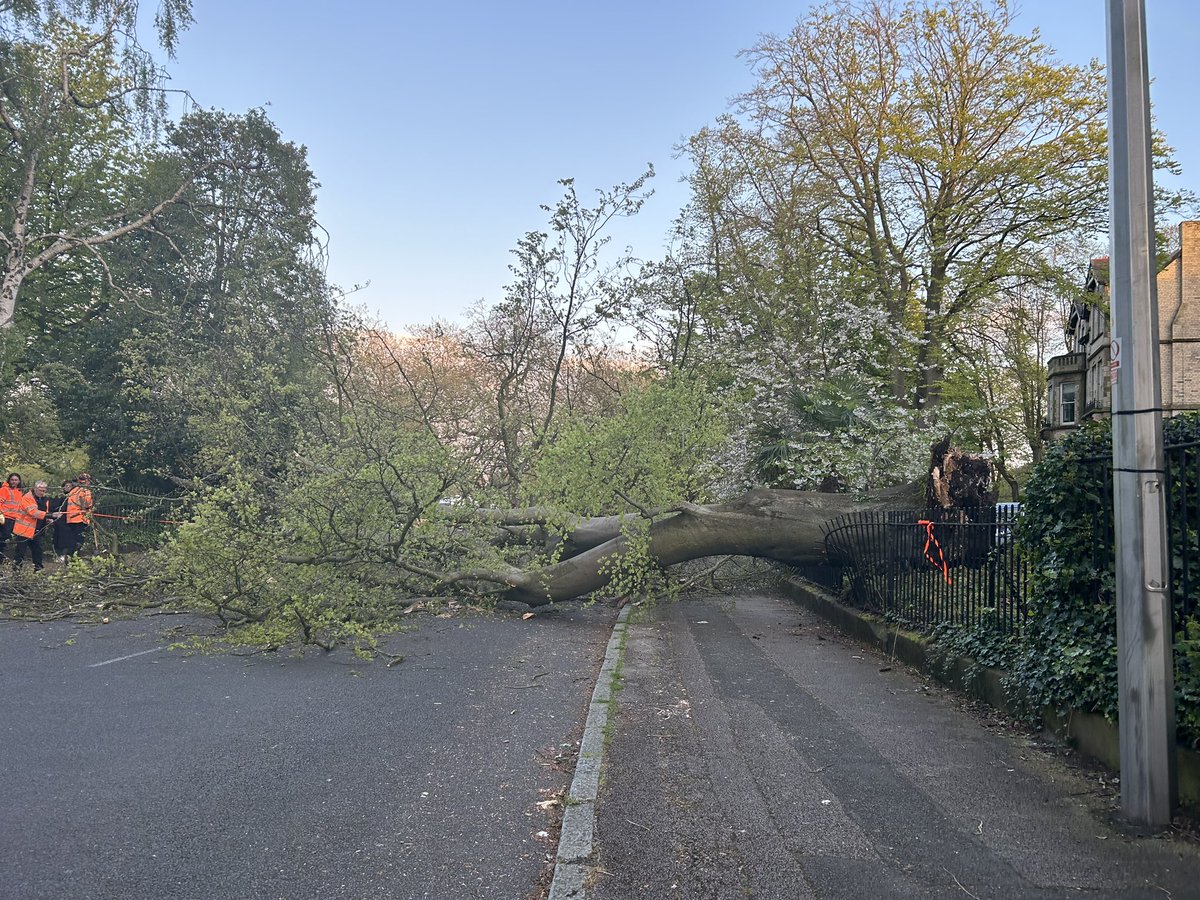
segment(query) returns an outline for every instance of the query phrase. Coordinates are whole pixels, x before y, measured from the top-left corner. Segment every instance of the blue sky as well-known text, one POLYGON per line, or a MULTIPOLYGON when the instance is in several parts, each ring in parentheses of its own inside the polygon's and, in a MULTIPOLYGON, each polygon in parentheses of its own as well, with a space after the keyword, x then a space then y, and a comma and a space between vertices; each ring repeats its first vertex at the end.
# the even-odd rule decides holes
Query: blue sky
MULTIPOLYGON (((310 164, 321 183, 318 216, 330 235, 330 279, 345 288, 370 282, 355 298, 395 328, 456 316, 477 299, 498 300, 508 276, 509 251, 522 234, 546 222, 539 205, 560 197, 559 178, 574 177, 581 196, 639 176, 648 161, 656 167, 655 196, 613 238, 646 259, 661 256, 670 224, 687 198, 674 148, 680 141, 727 109, 729 98, 752 86, 751 74, 737 52, 752 45, 760 34, 788 32, 810 4, 793 0, 617 0, 583 3, 572 0, 446 0, 438 4, 353 0, 340 4, 297 3, 293 0, 195 0, 196 23, 183 35, 171 71, 174 87, 187 89, 199 104, 237 112, 262 105, 287 139, 308 146, 310 164)), ((1150 63, 1157 120, 1184 167, 1182 185, 1200 190, 1200 105, 1193 99, 1200 79, 1184 74, 1200 49, 1200 25, 1191 0, 1147 0, 1150 63)), ((1065 62, 1081 62, 1106 53, 1104 0, 1044 0, 1018 6, 1020 30, 1038 29, 1065 62)))

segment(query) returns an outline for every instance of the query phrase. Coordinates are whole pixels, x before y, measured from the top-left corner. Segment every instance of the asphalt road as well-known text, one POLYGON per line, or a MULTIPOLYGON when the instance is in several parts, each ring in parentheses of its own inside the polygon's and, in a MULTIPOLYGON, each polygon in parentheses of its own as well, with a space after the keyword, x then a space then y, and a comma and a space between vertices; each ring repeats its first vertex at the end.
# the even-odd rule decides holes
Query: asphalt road
POLYGON ((618 701, 598 796, 590 900, 624 900, 631 897, 790 900, 801 898, 942 898, 946 900, 1028 898, 1180 899, 1200 897, 1200 848, 1182 839, 1134 837, 1112 819, 1111 790, 1092 772, 1070 766, 1036 739, 996 718, 979 718, 959 698, 905 667, 846 638, 786 599, 767 595, 664 606, 630 621, 618 701))
POLYGON ((614 616, 611 610, 564 607, 525 621, 514 615, 424 620, 416 631, 390 638, 386 649, 407 655, 402 664, 365 663, 347 653, 292 655, 193 655, 169 649, 179 617, 159 617, 101 625, 3 624, 0 637, 0 898, 365 898, 527 898, 536 892, 552 853, 553 822, 537 804, 565 786, 569 776, 554 759, 577 740, 614 616))

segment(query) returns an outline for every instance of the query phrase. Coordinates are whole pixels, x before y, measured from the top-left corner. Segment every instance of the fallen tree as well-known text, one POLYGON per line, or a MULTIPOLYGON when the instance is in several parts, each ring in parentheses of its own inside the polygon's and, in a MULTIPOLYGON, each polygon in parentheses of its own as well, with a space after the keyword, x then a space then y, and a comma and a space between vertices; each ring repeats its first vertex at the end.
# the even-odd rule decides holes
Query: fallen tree
MULTIPOLYGON (((731 502, 708 505, 682 504, 647 521, 644 545, 646 555, 661 569, 696 559, 718 556, 751 556, 794 565, 816 564, 826 561, 825 526, 838 516, 911 504, 917 494, 909 487, 884 492, 864 501, 846 495, 772 489, 754 490, 731 502)), ((502 599, 536 606, 581 597, 605 588, 611 580, 612 563, 633 550, 629 531, 621 527, 630 517, 609 516, 581 521, 564 542, 558 562, 531 569, 510 568, 496 571, 469 570, 439 578, 438 593, 452 591, 467 585, 493 584, 502 587, 502 599)), ((484 516, 508 526, 543 525, 546 513, 541 510, 485 512, 484 516)))
MULTIPOLYGON (((40 588, 22 607, 21 615, 82 615, 75 597, 96 599, 95 579, 111 579, 118 566, 150 598, 171 595, 189 606, 212 609, 237 643, 272 649, 293 642, 329 647, 347 643, 370 653, 377 631, 398 626, 409 611, 456 602, 507 601, 538 607, 601 593, 614 596, 674 594, 712 573, 718 565, 679 579, 671 567, 701 559, 759 558, 797 566, 829 563, 831 554, 844 560, 878 545, 878 529, 857 527, 883 520, 873 512, 911 510, 910 520, 959 521, 960 509, 927 509, 924 483, 886 490, 865 498, 838 493, 759 489, 720 503, 677 502, 661 508, 644 508, 621 494, 625 515, 610 514, 578 517, 553 504, 515 509, 473 509, 465 502, 441 503, 436 481, 427 494, 370 493, 332 469, 327 478, 304 482, 283 528, 262 530, 262 508, 252 490, 216 490, 162 549, 131 560, 85 559, 58 579, 28 579, 29 589, 40 588)), ((929 470, 945 481, 943 496, 959 495, 955 479, 973 466, 946 463, 945 450, 929 470)), ((889 550, 923 560, 921 541, 889 543, 889 550)))
MULTIPOLYGON (((636 549, 662 569, 693 560, 719 556, 749 556, 800 566, 829 562, 825 536, 830 522, 842 516, 899 508, 934 508, 939 521, 963 518, 996 502, 990 487, 991 465, 987 459, 953 450, 948 437, 933 444, 926 483, 889 489, 862 500, 845 494, 771 489, 753 490, 730 502, 708 505, 680 504, 666 511, 646 510, 626 516, 602 516, 579 521, 561 541, 554 563, 535 567, 461 571, 438 578, 435 593, 454 593, 468 586, 488 592, 488 585, 498 586, 501 599, 537 606, 586 596, 609 585, 616 562, 636 549), (627 528, 635 521, 642 529, 627 528)), ((545 527, 555 519, 552 511, 537 507, 517 510, 478 510, 471 515, 508 530, 535 529, 540 540, 547 540, 545 527)), ((839 540, 840 552, 852 551, 853 535, 839 540)), ((415 573, 435 578, 435 572, 415 573)))

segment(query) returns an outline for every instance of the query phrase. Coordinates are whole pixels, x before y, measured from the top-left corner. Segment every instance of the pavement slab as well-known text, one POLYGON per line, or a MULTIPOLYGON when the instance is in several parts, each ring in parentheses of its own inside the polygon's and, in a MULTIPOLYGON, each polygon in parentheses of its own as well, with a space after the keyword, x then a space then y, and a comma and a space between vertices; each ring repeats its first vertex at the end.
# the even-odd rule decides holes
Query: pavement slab
POLYGON ((783 597, 760 595, 663 605, 630 619, 624 666, 596 810, 595 847, 588 897, 604 900, 641 896, 695 898, 1125 898, 1200 897, 1200 852, 1194 844, 1170 837, 1135 837, 1124 832, 1086 773, 1043 751, 1029 736, 964 713, 962 701, 904 667, 847 639, 783 597))

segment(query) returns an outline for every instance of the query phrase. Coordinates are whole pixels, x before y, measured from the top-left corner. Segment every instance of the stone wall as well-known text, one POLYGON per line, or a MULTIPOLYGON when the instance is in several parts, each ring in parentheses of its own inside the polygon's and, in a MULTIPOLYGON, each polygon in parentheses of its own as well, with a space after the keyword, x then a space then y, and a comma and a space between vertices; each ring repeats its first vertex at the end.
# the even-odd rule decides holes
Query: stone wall
POLYGON ((1190 221, 1180 225, 1180 249, 1158 276, 1160 348, 1162 367, 1163 406, 1172 411, 1200 408, 1200 222, 1190 221))

